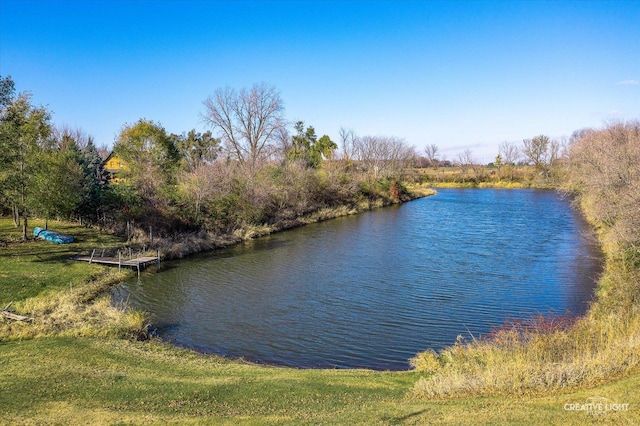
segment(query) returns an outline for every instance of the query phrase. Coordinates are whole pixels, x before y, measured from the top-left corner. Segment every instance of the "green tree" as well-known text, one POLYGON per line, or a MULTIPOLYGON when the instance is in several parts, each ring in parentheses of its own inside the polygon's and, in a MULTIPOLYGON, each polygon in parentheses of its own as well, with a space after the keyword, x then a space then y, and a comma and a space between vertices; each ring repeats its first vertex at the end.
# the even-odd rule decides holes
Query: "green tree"
POLYGON ((114 151, 124 160, 127 165, 124 175, 134 183, 141 187, 147 186, 151 187, 158 186, 164 183, 170 183, 174 181, 178 167, 180 155, 174 140, 168 136, 164 128, 160 125, 145 119, 140 119, 136 124, 124 126, 114 146, 114 151))
POLYGON ((83 171, 79 161, 79 150, 75 144, 62 148, 58 147, 41 151, 39 159, 39 167, 35 169, 31 184, 33 195, 30 199, 30 207, 38 215, 45 218, 45 228, 48 228, 48 220, 54 217, 70 218, 82 201, 83 179, 83 171))
POLYGON ((181 136, 173 135, 169 136, 175 141, 175 144, 178 149, 186 170, 193 170, 203 164, 209 164, 216 160, 220 152, 220 139, 213 137, 211 131, 207 131, 203 133, 196 132, 194 128, 186 135, 182 134, 181 136))
POLYGON ((123 171, 124 182, 117 185, 118 189, 115 193, 126 195, 127 200, 134 201, 135 205, 127 205, 128 210, 132 215, 152 224, 156 224, 160 212, 169 208, 173 200, 177 174, 179 170, 180 155, 174 139, 168 136, 164 128, 160 125, 145 119, 140 119, 136 124, 124 126, 114 146, 114 152, 124 160, 126 167, 123 171))
POLYGON ((27 226, 32 207, 37 206, 38 201, 32 185, 43 164, 43 155, 50 141, 51 130, 50 119, 50 113, 43 107, 36 107, 31 104, 31 98, 29 94, 22 93, 15 98, 12 81, 8 78, 1 79, 2 101, 2 110, 0 114, 0 151, 3 155, 0 159, 0 191, 5 202, 9 204, 14 212, 19 213, 22 218, 22 229, 23 239, 27 240, 27 226))
POLYGON ((105 174, 103 161, 91 137, 88 142, 85 148, 81 150, 80 157, 80 163, 82 167, 83 174, 82 185, 83 183, 82 195, 82 199, 77 211, 81 219, 87 219, 91 221, 100 221, 100 214, 104 199, 104 193, 107 180, 105 174))
POLYGON ((10 76, 4 77, 0 77, 0 212, 11 205, 13 215, 16 226, 18 226, 16 210, 9 200, 7 184, 6 180, 8 179, 7 171, 11 164, 11 157, 8 149, 11 142, 11 129, 9 125, 6 121, 6 117, 9 107, 15 100, 15 85, 10 76))
POLYGON ((4 78, 0 77, 0 107, 3 111, 7 107, 15 100, 15 84, 12 79, 10 75, 4 78))
POLYGON ((60 185, 60 199, 61 206, 56 210, 55 214, 79 219, 81 223, 85 220, 95 224, 99 219, 106 182, 106 176, 103 166, 103 161, 99 154, 92 137, 88 135, 80 129, 74 129, 64 126, 54 132, 54 146, 59 152, 51 156, 51 162, 56 163, 50 173, 59 174, 64 174, 65 177, 51 175, 60 185))
POLYGON ((501 171, 503 164, 503 162, 501 154, 499 154, 495 157, 494 164, 495 166, 498 170, 498 179, 501 179, 501 171))
POLYGON ((308 126, 305 130, 303 121, 298 121, 295 125, 296 135, 292 136, 291 141, 291 147, 287 153, 287 159, 292 160, 303 160, 308 167, 316 168, 320 167, 324 158, 330 158, 334 150, 337 149, 337 145, 326 135, 318 139, 314 127, 308 126))
POLYGON ((336 143, 330 139, 328 135, 324 135, 318 139, 318 140, 314 145, 314 150, 320 154, 323 159, 330 159, 335 151, 338 147, 336 143))

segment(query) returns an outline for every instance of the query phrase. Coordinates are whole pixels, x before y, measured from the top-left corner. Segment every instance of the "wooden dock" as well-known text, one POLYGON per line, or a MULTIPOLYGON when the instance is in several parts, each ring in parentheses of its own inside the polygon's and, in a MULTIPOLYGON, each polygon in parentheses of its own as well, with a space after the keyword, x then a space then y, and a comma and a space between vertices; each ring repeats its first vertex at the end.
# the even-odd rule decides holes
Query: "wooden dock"
POLYGON ((94 250, 90 256, 84 256, 80 255, 74 257, 75 260, 98 264, 113 266, 124 267, 130 267, 138 270, 138 276, 141 270, 152 264, 156 263, 160 267, 160 257, 158 252, 156 256, 140 255, 128 258, 121 255, 118 257, 96 256, 96 250, 94 250))

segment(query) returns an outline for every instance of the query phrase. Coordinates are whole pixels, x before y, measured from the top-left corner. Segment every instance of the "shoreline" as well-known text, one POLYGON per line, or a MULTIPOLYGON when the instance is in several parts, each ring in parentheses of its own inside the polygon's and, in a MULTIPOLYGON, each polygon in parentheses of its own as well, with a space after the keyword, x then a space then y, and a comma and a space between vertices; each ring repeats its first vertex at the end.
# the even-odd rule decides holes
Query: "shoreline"
MULTIPOLYGON (((412 201, 437 194, 431 185, 417 184, 407 185, 407 193, 396 199, 381 196, 374 199, 367 199, 352 205, 342 205, 335 207, 326 207, 297 218, 285 220, 272 224, 250 225, 235 230, 231 233, 222 235, 203 234, 198 232, 186 234, 180 234, 177 239, 157 238, 158 242, 153 249, 159 249, 163 260, 177 260, 188 256, 231 246, 252 239, 304 226, 309 224, 322 222, 340 217, 354 215, 380 208, 412 201)), ((146 235, 134 241, 135 246, 145 246, 152 248, 146 235)))

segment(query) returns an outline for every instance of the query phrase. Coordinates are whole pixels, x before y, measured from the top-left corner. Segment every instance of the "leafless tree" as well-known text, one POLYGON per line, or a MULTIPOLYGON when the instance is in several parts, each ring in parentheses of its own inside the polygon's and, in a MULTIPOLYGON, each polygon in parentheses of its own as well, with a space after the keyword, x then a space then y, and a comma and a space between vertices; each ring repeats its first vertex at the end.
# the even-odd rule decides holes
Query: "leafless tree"
POLYGON ((431 166, 435 168, 438 164, 438 155, 439 151, 438 146, 434 144, 429 144, 431 145, 426 146, 424 150, 426 156, 431 166))
POLYGON ((221 181, 218 175, 220 162, 212 164, 200 163, 188 171, 183 172, 180 176, 178 188, 180 194, 186 204, 193 208, 193 214, 194 222, 199 223, 203 203, 210 197, 216 193, 216 187, 221 181))
POLYGON ((615 243, 627 245, 640 254, 640 121, 632 121, 625 123, 619 122, 607 124, 604 129, 584 131, 572 139, 569 163, 571 186, 579 189, 578 194, 596 220, 600 221, 613 231, 611 237, 615 243))
POLYGON ((239 91, 229 87, 217 89, 214 95, 207 98, 204 102, 206 110, 202 117, 211 127, 218 131, 230 158, 234 158, 243 165, 249 166, 253 170, 260 161, 273 153, 282 129, 286 124, 283 118, 284 106, 279 94, 273 86, 263 83, 254 85, 248 90, 243 88, 239 91))
POLYGON ((557 157, 559 149, 559 144, 555 141, 551 140, 547 135, 540 135, 530 139, 525 139, 523 142, 523 153, 529 161, 537 167, 542 168, 551 164, 557 157))
POLYGON ((504 165, 508 165, 512 166, 517 164, 520 159, 521 154, 519 148, 516 143, 505 141, 500 144, 499 148, 499 152, 501 156, 504 165))
POLYGON ((344 160, 348 161, 354 158, 355 154, 355 149, 356 141, 357 137, 355 133, 352 129, 345 129, 344 127, 340 129, 339 135, 340 139, 340 143, 342 147, 342 156, 344 160))
POLYGON ((472 173, 472 177, 475 182, 479 182, 483 177, 485 169, 474 157, 471 149, 468 148, 458 154, 455 163, 460 167, 461 171, 462 178, 464 181, 465 176, 470 169, 472 173))
POLYGON ((499 154, 501 157, 503 165, 507 166, 511 182, 514 178, 514 169, 516 165, 521 159, 521 152, 517 144, 512 142, 505 141, 500 144, 499 149, 499 154))
POLYGON ((281 160, 285 158, 286 154, 291 148, 291 136, 287 127, 283 126, 275 132, 275 149, 271 156, 273 161, 277 161, 281 160))
POLYGON ((382 177, 400 174, 405 169, 410 166, 416 156, 416 152, 414 147, 407 144, 403 139, 395 137, 379 136, 364 136, 354 138, 354 158, 359 161, 374 180, 382 177))
POLYGON ((52 129, 52 136, 61 149, 66 149, 69 142, 74 141, 79 149, 85 149, 90 140, 93 144, 94 143, 92 135, 91 136, 81 128, 73 128, 67 125, 62 125, 52 129))
POLYGON ((558 158, 560 150, 560 144, 556 141, 551 139, 545 135, 540 135, 530 139, 525 139, 523 142, 523 153, 530 162, 547 178, 550 176, 551 170, 551 166, 555 163, 558 158))
POLYGON ((455 164, 460 167, 463 175, 474 165, 475 161, 473 157, 472 151, 468 148, 463 151, 458 153, 456 159, 455 164))

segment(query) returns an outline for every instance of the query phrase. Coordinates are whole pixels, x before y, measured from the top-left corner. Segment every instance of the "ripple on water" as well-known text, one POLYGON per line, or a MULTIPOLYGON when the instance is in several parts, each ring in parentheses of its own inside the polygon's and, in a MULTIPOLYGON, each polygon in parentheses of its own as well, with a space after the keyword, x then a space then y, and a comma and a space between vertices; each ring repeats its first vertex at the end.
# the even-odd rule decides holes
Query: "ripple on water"
POLYGON ((140 282, 125 283, 115 296, 151 311, 162 336, 184 346, 260 362, 304 367, 408 369, 408 359, 427 348, 439 349, 454 343, 458 335, 479 337, 506 320, 547 313, 582 313, 590 300, 599 268, 599 254, 567 202, 550 191, 462 190, 440 190, 438 195, 397 206, 313 225, 255 240, 242 245, 178 262, 175 267, 155 274, 144 274, 140 282))

